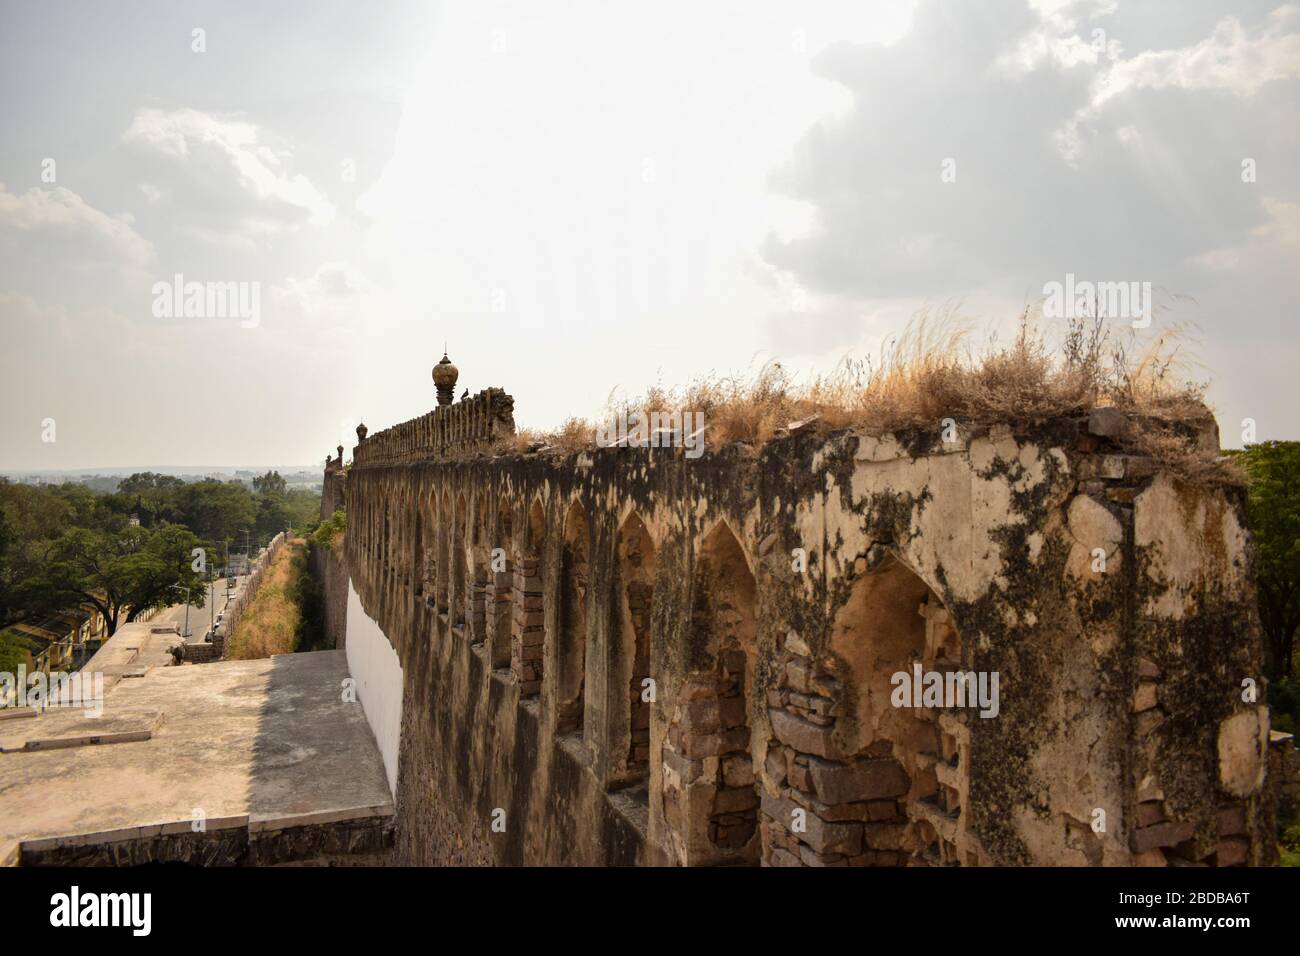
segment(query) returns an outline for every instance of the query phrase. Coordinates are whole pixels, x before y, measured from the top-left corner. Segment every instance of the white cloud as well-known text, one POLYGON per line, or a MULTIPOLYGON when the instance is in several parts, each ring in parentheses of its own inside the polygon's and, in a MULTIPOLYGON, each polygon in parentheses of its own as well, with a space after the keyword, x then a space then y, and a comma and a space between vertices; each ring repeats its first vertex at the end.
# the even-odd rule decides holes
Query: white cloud
POLYGON ((333 205, 304 175, 290 172, 291 151, 268 144, 266 131, 246 120, 186 108, 174 110, 140 109, 123 135, 123 142, 135 145, 158 160, 157 171, 181 187, 168 190, 154 189, 188 205, 180 228, 200 237, 227 228, 255 234, 331 222, 335 213, 333 205))
POLYGON ((322 354, 340 354, 355 347, 357 337, 372 315, 381 310, 375 299, 376 285, 349 263, 338 261, 323 264, 304 278, 289 278, 271 287, 270 308, 266 324, 270 330, 281 330, 292 337, 310 329, 314 348, 322 354))
POLYGON ((45 188, 33 187, 21 194, 11 193, 0 182, 0 225, 26 232, 43 233, 53 238, 70 238, 87 247, 80 254, 91 255, 107 251, 111 256, 136 265, 146 264, 153 257, 153 246, 132 228, 132 217, 126 215, 112 216, 90 205, 78 194, 64 187, 45 188))
POLYGON ((1056 132, 1056 141, 1065 159, 1076 164, 1085 148, 1082 128, 1097 118, 1113 101, 1139 90, 1218 91, 1242 98, 1254 96, 1269 82, 1300 77, 1300 5, 1288 4, 1276 8, 1257 29, 1249 30, 1234 15, 1220 19, 1209 36, 1192 45, 1166 50, 1148 50, 1127 59, 1120 59, 1100 72, 1093 83, 1088 103, 1056 132))
POLYGON ((1282 274, 1293 282, 1300 279, 1293 267, 1300 254, 1300 204, 1267 197, 1261 203, 1268 218, 1265 222, 1252 229, 1245 241, 1235 245, 1216 248, 1194 258, 1194 263, 1212 271, 1232 271, 1253 270, 1263 266, 1280 266, 1282 274))
POLYGON ((1024 74, 1050 66, 1059 70, 1068 70, 1081 65, 1098 65, 1104 58, 1117 56, 1120 45, 1106 35, 1104 28, 1093 25, 1099 19, 1113 14, 1116 8, 1115 0, 1029 0, 1029 7, 1038 17, 1038 23, 1022 34, 1013 50, 1000 56, 995 62, 996 68, 1011 75, 1024 74), (1087 18, 1087 38, 1079 34, 1080 18, 1087 18))
POLYGON ((307 315, 316 314, 343 301, 370 294, 374 287, 366 277, 345 262, 324 263, 311 275, 303 279, 288 278, 283 285, 274 286, 273 293, 277 301, 293 305, 307 315))
MULTIPOLYGON (((760 317, 789 295, 763 282, 756 249, 768 231, 793 239, 816 227, 811 205, 771 195, 767 177, 812 122, 847 112, 853 102, 844 88, 817 75, 825 51, 845 42, 891 43, 909 29, 911 6, 897 2, 764 2, 735 8, 670 0, 648 9, 581 0, 541 15, 533 3, 448 3, 441 8, 438 30, 407 97, 389 165, 357 204, 372 220, 372 251, 387 272, 381 291, 390 301, 366 320, 394 334, 374 333, 362 346, 382 355, 397 333, 415 355, 441 349, 444 336, 470 387, 475 373, 512 388, 523 424, 559 423, 569 413, 599 409, 614 382, 637 390, 660 375, 681 381, 751 355, 767 338, 760 317), (563 349, 565 362, 602 369, 600 375, 572 375, 556 385, 529 348, 504 348, 504 344, 531 340, 563 349)), ((426 386, 428 374, 359 358, 376 391, 394 391, 394 379, 426 386)))
POLYGON ((1294 363, 1300 232, 1300 172, 1296 165, 1297 22, 1293 6, 1224 20, 1222 4, 1206 0, 1178 22, 1149 7, 1002 0, 993 16, 987 6, 924 1, 917 9, 914 31, 892 46, 846 45, 823 56, 821 73, 852 92, 854 109, 839 122, 813 126, 773 181, 775 188, 815 209, 811 234, 791 240, 774 231, 763 250, 777 289, 801 288, 808 306, 800 315, 773 314, 768 322, 784 356, 834 356, 901 325, 919 305, 938 310, 956 300, 983 323, 1034 305, 1045 282, 1071 273, 1096 279, 1151 281, 1165 319, 1196 326, 1212 364, 1210 397, 1227 423, 1251 414, 1271 436, 1288 433, 1294 388, 1276 354, 1294 363), (1138 51, 1154 46, 1163 51, 1110 60, 1112 38, 1122 38, 1138 51), (1101 26, 1107 42, 1091 63, 1083 46, 1101 26), (1072 150, 1062 151, 1054 135, 1065 127, 1076 135, 1072 150), (1242 181, 1244 159, 1257 161, 1258 181, 1242 181), (956 180, 941 182, 941 162, 954 157, 956 180))
POLYGON ((1129 148, 1136 150, 1140 150, 1144 144, 1140 130, 1135 126, 1130 124, 1119 128, 1115 130, 1115 134, 1117 141, 1129 148))
POLYGON ((1289 3, 1273 11, 1259 29, 1248 32, 1236 17, 1227 17, 1218 23, 1210 36, 1193 45, 1172 50, 1148 51, 1118 62, 1104 74, 1096 86, 1091 105, 1095 111, 1109 100, 1131 89, 1159 89, 1174 87, 1190 90, 1222 90, 1238 96, 1251 96, 1267 83, 1300 75, 1300 7, 1289 3))

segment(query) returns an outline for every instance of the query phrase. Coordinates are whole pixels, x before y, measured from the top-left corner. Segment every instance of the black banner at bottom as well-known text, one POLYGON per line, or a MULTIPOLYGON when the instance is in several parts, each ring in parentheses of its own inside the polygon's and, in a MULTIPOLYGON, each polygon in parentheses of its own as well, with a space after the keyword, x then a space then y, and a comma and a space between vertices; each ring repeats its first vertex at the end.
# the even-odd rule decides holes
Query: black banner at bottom
POLYGON ((440 925, 449 944, 460 929, 480 928, 494 933, 559 931, 556 921, 637 934, 651 933, 658 922, 677 935, 684 927, 769 940, 868 919, 882 929, 892 922, 902 933, 997 927, 1000 936, 1047 930, 1068 939, 1168 933, 1229 941, 1243 934, 1294 935, 1300 892, 1300 869, 753 869, 544 869, 324 868, 207 869, 160 865, 128 869, 11 868, 0 871, 0 892, 23 927, 14 940, 69 934, 130 944, 148 941, 221 943, 277 942, 375 945, 377 927, 440 925))

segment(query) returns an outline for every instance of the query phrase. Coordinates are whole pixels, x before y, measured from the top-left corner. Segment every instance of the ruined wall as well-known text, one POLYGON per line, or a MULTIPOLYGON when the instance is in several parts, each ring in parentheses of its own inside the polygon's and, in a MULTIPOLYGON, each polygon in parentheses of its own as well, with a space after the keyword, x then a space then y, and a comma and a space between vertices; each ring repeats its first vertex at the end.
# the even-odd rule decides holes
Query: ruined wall
POLYGON ((213 642, 214 652, 218 658, 224 659, 228 651, 228 637, 234 634, 245 611, 256 597, 262 583, 265 572, 287 540, 287 533, 281 532, 271 539, 250 565, 250 569, 245 581, 240 589, 229 601, 222 612, 224 618, 218 627, 213 642))
POLYGON ((321 584, 322 598, 322 625, 325 637, 324 648, 345 648, 347 633, 347 600, 349 579, 346 558, 343 552, 343 543, 340 539, 332 546, 310 545, 308 567, 311 574, 321 584))
MULTIPOLYGON (((1087 419, 1050 422, 1027 432, 966 426, 951 443, 927 433, 889 434, 804 427, 760 448, 734 445, 689 461, 671 449, 611 448, 565 457, 542 453, 451 456, 428 445, 435 427, 420 419, 361 442, 347 479, 347 559, 358 602, 395 648, 403 678, 396 855, 408 863, 891 865, 1268 863, 1272 822, 1264 788, 1267 711, 1243 697, 1243 680, 1261 681, 1262 654, 1238 494, 1190 486, 1087 433, 1087 419), (996 708, 898 706, 893 674, 997 674, 996 708)), ((475 421, 499 434, 501 421, 479 409, 475 421)), ((456 448, 475 448, 472 428, 456 448)))
POLYGON ((337 510, 346 510, 347 492, 347 472, 341 464, 341 451, 339 459, 328 459, 323 477, 320 511, 320 521, 327 522, 337 510))

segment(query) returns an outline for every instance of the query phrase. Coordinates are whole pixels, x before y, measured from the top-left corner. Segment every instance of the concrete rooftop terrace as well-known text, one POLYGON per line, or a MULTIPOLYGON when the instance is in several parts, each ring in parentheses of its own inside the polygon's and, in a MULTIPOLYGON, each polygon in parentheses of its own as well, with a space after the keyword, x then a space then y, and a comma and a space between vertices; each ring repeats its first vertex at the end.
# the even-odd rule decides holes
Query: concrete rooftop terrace
POLYGON ((106 688, 102 717, 89 719, 80 708, 51 709, 38 717, 9 717, 0 726, 0 862, 28 864, 126 864, 171 860, 208 864, 266 864, 288 862, 379 862, 391 840, 392 801, 380 755, 360 704, 343 702, 343 680, 349 676, 343 650, 272 656, 268 659, 175 666, 146 666, 142 676, 125 676, 106 688), (205 829, 195 830, 196 810, 205 818, 205 829))

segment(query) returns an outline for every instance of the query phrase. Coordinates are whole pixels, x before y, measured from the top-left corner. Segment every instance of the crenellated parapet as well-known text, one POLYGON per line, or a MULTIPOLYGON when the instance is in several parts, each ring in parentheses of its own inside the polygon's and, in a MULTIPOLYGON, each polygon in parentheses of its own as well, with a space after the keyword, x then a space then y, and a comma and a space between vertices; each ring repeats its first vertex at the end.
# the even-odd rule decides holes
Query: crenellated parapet
POLYGON ((363 466, 407 464, 437 460, 491 447, 494 443, 514 435, 513 398, 500 388, 487 388, 454 404, 440 405, 428 413, 363 438, 353 450, 353 466, 363 466))
POLYGON ((321 521, 328 521, 336 510, 346 510, 347 492, 347 472, 340 462, 335 462, 327 466, 323 475, 320 514, 321 521))

